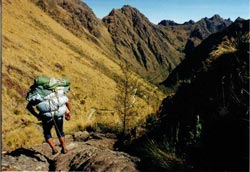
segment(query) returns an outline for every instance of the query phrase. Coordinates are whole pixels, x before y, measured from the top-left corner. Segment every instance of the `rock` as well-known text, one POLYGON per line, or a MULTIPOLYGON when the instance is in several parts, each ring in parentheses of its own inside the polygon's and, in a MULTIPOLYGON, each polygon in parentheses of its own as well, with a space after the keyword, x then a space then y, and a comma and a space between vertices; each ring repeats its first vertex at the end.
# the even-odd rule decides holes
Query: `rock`
POLYGON ((75 141, 87 141, 89 139, 90 135, 87 131, 82 131, 84 132, 80 131, 75 133, 74 133, 73 137, 75 141))
MULTIPOLYGON (((79 142, 70 143, 70 145, 74 144, 73 148, 70 149, 68 145, 69 151, 67 154, 61 154, 55 158, 55 167, 56 171, 137 171, 136 168, 136 162, 139 162, 139 159, 122 152, 118 152, 107 149, 99 148, 101 147, 96 147, 93 143, 79 142)), ((100 139, 95 141, 100 142, 100 139)))
POLYGON ((117 141, 115 136, 113 135, 115 134, 106 134, 96 133, 92 133, 90 137, 92 138, 90 139, 86 142, 86 143, 90 145, 94 146, 101 149, 107 149, 112 150, 114 149, 113 146, 115 143, 117 141))
POLYGON ((85 146, 85 149, 83 149, 76 154, 72 159, 69 166, 70 166, 70 171, 132 171, 137 171, 136 168, 136 164, 132 161, 131 160, 129 155, 124 153, 116 153, 115 151, 107 150, 100 150, 100 149, 89 146, 85 146))
MULTIPOLYGON (((70 136, 66 136, 66 142, 68 150, 69 150, 67 154, 62 154, 52 155, 50 147, 47 143, 37 145, 27 148, 21 148, 9 153, 2 155, 2 170, 21 171, 120 171, 129 171, 131 172, 138 171, 136 163, 140 161, 140 159, 136 157, 133 157, 128 154, 123 152, 119 152, 112 150, 116 140, 112 135, 108 135, 109 137, 108 139, 105 134, 97 134, 99 139, 91 139, 88 132, 79 132, 75 133, 73 138, 70 136), (90 138, 87 142, 83 142, 84 138, 90 138)), ((59 151, 60 149, 59 144, 55 142, 55 143, 59 151)))
POLYGON ((51 170, 50 167, 50 160, 46 158, 46 156, 32 149, 26 148, 21 148, 14 151, 9 154, 5 155, 2 159, 2 170, 6 170, 25 171, 46 171, 51 170))

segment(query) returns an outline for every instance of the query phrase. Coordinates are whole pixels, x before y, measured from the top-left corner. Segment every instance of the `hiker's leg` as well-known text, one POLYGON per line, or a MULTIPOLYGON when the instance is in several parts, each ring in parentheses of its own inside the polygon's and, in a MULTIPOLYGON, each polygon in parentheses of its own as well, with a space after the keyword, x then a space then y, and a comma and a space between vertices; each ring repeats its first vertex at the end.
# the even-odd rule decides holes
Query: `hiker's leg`
POLYGON ((67 150, 65 140, 65 135, 63 131, 63 117, 60 117, 56 119, 56 123, 57 127, 56 132, 60 142, 62 149, 62 153, 67 153, 67 150))
POLYGON ((66 149, 65 137, 60 137, 59 140, 61 144, 62 148, 62 151, 61 152, 65 154, 66 153, 68 152, 67 147, 66 149))
POLYGON ((66 136, 65 135, 63 129, 63 117, 59 117, 55 118, 55 125, 56 123, 55 127, 56 133, 58 137, 58 138, 66 136))
POLYGON ((51 133, 51 130, 53 126, 53 122, 47 119, 44 119, 43 122, 43 131, 44 137, 47 143, 48 143, 52 150, 52 154, 56 154, 58 152, 54 143, 53 140, 51 133))
POLYGON ((56 154, 58 152, 56 147, 54 143, 52 138, 50 138, 46 140, 49 145, 50 146, 52 150, 52 154, 56 154))

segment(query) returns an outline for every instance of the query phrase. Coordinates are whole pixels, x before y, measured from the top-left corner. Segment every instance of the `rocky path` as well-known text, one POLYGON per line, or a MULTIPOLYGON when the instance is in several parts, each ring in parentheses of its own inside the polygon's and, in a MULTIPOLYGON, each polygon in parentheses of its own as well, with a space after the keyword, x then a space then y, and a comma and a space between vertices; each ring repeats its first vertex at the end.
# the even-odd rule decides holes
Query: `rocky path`
MULTIPOLYGON (((102 172, 106 171, 111 172, 124 171, 128 171, 132 172, 137 171, 136 163, 140 161, 139 158, 130 156, 126 153, 113 150, 113 146, 116 141, 114 135, 110 134, 90 134, 86 132, 79 132, 71 136, 66 136, 67 145, 69 150, 68 154, 63 154, 59 153, 56 155, 52 155, 49 147, 46 143, 38 145, 33 146, 28 148, 21 148, 14 151, 8 154, 2 155, 2 171, 98 171, 102 172)), ((59 143, 55 140, 58 147, 58 150, 60 150, 59 143)))

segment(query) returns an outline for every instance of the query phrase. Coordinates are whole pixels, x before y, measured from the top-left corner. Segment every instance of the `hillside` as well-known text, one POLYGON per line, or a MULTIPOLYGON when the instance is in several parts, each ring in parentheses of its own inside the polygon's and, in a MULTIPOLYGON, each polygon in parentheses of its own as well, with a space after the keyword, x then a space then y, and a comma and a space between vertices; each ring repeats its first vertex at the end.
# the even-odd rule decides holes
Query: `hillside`
POLYGON ((184 27, 177 25, 174 29, 152 24, 140 11, 130 6, 126 5, 119 9, 114 9, 105 17, 102 20, 97 18, 90 7, 88 7, 82 0, 46 0, 42 1, 38 0, 32 0, 32 2, 68 30, 78 37, 94 45, 107 56, 114 61, 118 63, 122 60, 131 63, 133 71, 145 78, 151 82, 156 83, 162 82, 180 62, 184 56, 183 52, 187 52, 197 45, 206 37, 210 34, 223 29, 231 22, 223 19, 216 15, 209 19, 205 18, 194 24, 191 22, 186 22, 184 27), (198 37, 200 35, 204 36, 202 38, 198 37))
POLYGON ((96 17, 91 8, 86 5, 83 1, 79 0, 42 0, 44 1, 36 0, 31 0, 35 4, 65 28, 81 39, 90 43, 91 43, 97 47, 101 48, 101 50, 112 57, 113 55, 109 53, 114 51, 114 45, 110 35, 107 29, 103 24, 101 20, 96 17))
POLYGON ((249 90, 249 19, 235 22, 223 31, 210 36, 194 49, 193 53, 179 65, 165 82, 165 86, 174 85, 177 83, 179 87, 175 95, 167 97, 162 103, 159 114, 159 121, 153 128, 151 138, 156 140, 152 143, 157 143, 160 152, 154 156, 159 160, 158 164, 164 169, 172 168, 177 169, 183 168, 179 160, 182 159, 182 164, 184 168, 196 171, 249 171, 249 90), (170 159, 173 155, 176 159, 170 159), (167 153, 170 157, 165 156, 167 153))
MULTIPOLYGON (((59 78, 66 77, 71 80, 71 90, 68 96, 72 102, 73 116, 71 122, 65 122, 65 134, 80 130, 84 130, 88 126, 95 128, 105 127, 110 130, 118 130, 120 125, 120 121, 115 109, 115 99, 117 92, 116 82, 123 77, 119 65, 109 58, 112 52, 108 55, 98 46, 88 39, 94 36, 87 31, 80 38, 55 20, 32 2, 29 0, 20 1, 16 0, 11 1, 5 0, 2 3, 2 108, 2 149, 5 151, 14 149, 19 147, 43 142, 42 129, 40 123, 25 109, 27 102, 25 99, 26 95, 36 76, 42 75, 59 78), (94 113, 90 118, 89 113, 94 113)), ((137 116, 134 122, 137 123, 143 122, 145 116, 150 113, 154 112, 164 95, 154 86, 142 79, 138 75, 133 74, 139 86, 136 97, 137 107, 137 112, 141 116, 137 116)))

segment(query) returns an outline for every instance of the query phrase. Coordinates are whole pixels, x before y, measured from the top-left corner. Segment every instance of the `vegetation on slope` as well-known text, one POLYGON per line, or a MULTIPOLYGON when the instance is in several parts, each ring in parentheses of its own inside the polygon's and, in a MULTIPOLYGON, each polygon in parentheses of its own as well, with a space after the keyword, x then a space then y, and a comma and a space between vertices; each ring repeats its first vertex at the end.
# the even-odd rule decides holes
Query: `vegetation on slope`
MULTIPOLYGON (((36 76, 42 75, 59 78, 66 77, 71 80, 71 90, 68 95, 72 103, 73 116, 71 122, 65 122, 65 130, 67 134, 78 130, 82 130, 89 126, 96 127, 97 123, 105 125, 108 128, 115 128, 120 126, 120 120, 114 108, 116 92, 116 78, 123 78, 118 64, 113 62, 103 51, 94 44, 85 38, 80 39, 54 20, 29 0, 20 1, 14 0, 13 1, 5 0, 2 3, 2 100, 2 142, 3 150, 11 150, 23 146, 43 142, 42 130, 40 123, 25 109, 27 102, 25 98, 30 86, 36 76), (91 118, 88 117, 94 108, 95 112, 91 118)), ((140 86, 140 94, 150 98, 151 102, 157 102, 164 96, 160 91, 150 84, 141 79, 138 75, 134 74, 140 86), (150 92, 154 89, 154 95, 150 92)), ((138 112, 141 116, 141 121, 150 113, 156 110, 157 104, 151 106, 143 96, 137 97, 138 105, 138 112)))
MULTIPOLYGON (((180 85, 175 95, 169 96, 164 100, 160 109, 159 123, 154 128, 152 132, 152 138, 159 144, 164 143, 162 138, 166 139, 171 151, 165 150, 169 154, 174 151, 176 156, 181 158, 183 163, 179 165, 180 170, 184 164, 185 170, 186 168, 194 170, 225 171, 229 170, 238 171, 248 171, 249 151, 249 68, 249 20, 244 21, 237 21, 224 31, 210 36, 198 47, 194 50, 195 54, 190 55, 176 70, 179 74, 179 79, 174 80, 173 85, 177 83, 180 85)), ((162 166, 156 163, 164 169, 169 169, 169 166, 162 166)), ((157 146, 161 151, 162 147, 157 146)), ((179 161, 174 161, 175 164, 179 161)))

